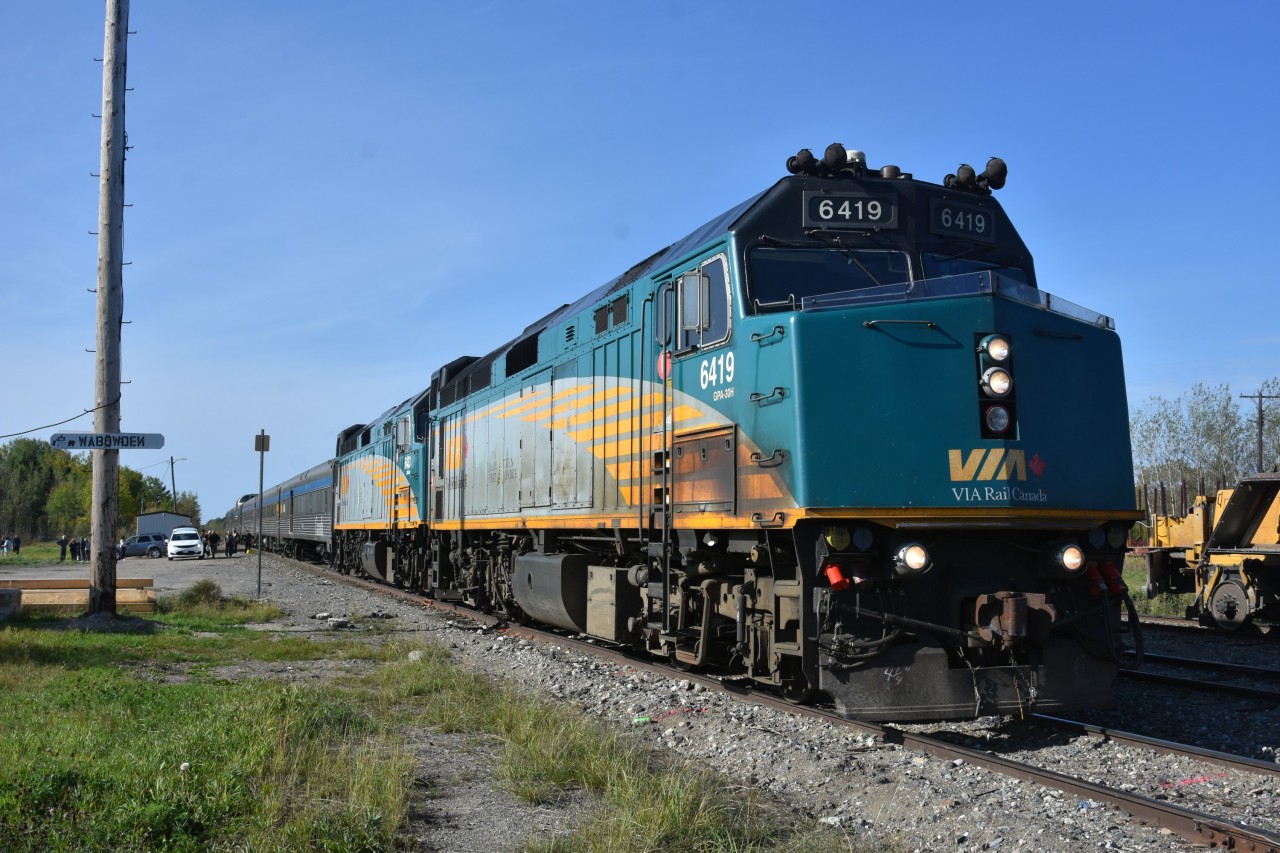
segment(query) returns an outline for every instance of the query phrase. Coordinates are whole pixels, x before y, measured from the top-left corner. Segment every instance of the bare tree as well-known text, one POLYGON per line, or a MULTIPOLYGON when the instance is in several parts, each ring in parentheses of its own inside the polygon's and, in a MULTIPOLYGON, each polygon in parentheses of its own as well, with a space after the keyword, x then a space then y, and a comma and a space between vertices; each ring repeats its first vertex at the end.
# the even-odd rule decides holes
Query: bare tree
MULTIPOLYGON (((1231 487, 1243 476, 1254 472, 1256 450, 1256 422, 1248 418, 1254 411, 1252 407, 1242 407, 1228 384, 1213 386, 1199 383, 1173 401, 1154 395, 1131 412, 1131 433, 1135 471, 1140 484, 1152 489, 1161 484, 1178 491, 1183 483, 1192 494, 1201 488, 1213 495, 1219 487, 1231 487)), ((1264 451, 1280 461, 1280 402, 1272 402, 1264 411, 1264 451)), ((1280 393, 1280 378, 1273 378, 1263 384, 1261 394, 1280 393)), ((1178 511, 1177 505, 1170 505, 1168 511, 1178 511)))

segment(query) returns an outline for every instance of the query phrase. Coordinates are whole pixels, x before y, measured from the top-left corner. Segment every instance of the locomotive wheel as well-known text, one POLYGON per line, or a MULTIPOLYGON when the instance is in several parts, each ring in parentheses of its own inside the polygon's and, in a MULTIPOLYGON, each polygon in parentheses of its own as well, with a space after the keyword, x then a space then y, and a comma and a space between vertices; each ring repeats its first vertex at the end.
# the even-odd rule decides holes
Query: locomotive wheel
POLYGON ((802 704, 808 701, 813 695, 813 690, 807 679, 802 674, 792 677, 784 678, 780 686, 781 695, 784 700, 793 704, 802 704))
POLYGON ((811 698, 814 692, 799 660, 795 658, 784 658, 781 663, 779 687, 782 698, 786 701, 793 704, 803 704, 811 698))
POLYGON ((1246 591, 1236 580, 1220 583, 1209 596, 1209 612, 1214 621, 1221 629, 1234 631, 1242 628, 1252 620, 1246 591))

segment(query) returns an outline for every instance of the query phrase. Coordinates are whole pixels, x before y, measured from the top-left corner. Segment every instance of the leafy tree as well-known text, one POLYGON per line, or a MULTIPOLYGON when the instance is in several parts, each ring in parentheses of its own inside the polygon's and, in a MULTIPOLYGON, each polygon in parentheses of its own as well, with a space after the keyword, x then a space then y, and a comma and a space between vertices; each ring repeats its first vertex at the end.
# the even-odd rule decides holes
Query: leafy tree
POLYGON ((142 488, 142 475, 136 471, 121 465, 118 472, 118 515, 117 534, 123 534, 131 530, 133 520, 135 520, 140 510, 140 495, 142 488))
POLYGON ((53 537, 65 534, 76 536, 88 534, 90 527, 90 482, 67 478, 53 488, 46 505, 46 510, 51 533, 53 537))
POLYGON ((1207 488, 1229 487, 1251 468, 1245 450, 1246 431, 1238 399, 1233 396, 1228 384, 1212 387, 1197 383, 1184 398, 1187 451, 1197 480, 1203 479, 1207 488))
POLYGON ((8 445, 0 446, 0 528, 4 535, 16 534, 29 540, 47 538, 47 522, 45 518, 45 505, 54 482, 52 459, 53 450, 47 442, 31 439, 20 438, 8 445))
MULTIPOLYGON (((1197 384, 1172 401, 1155 395, 1133 410, 1130 421, 1135 471, 1139 481, 1150 492, 1161 484, 1178 496, 1183 483, 1191 495, 1203 490, 1212 496, 1218 488, 1232 486, 1242 477, 1256 470, 1256 404, 1233 393, 1227 384, 1215 386, 1197 384)), ((1280 460, 1280 400, 1264 402, 1264 468, 1280 460)), ((1264 383, 1260 394, 1280 394, 1280 378, 1273 378, 1264 383)), ((1169 512, 1181 512, 1180 500, 1174 496, 1166 507, 1169 512)))
POLYGON ((197 498, 194 493, 185 491, 178 492, 177 511, 180 514, 189 516, 192 520, 192 524, 199 528, 202 524, 201 519, 201 509, 197 498))
POLYGON ((163 511, 171 511, 173 506, 172 496, 170 491, 159 478, 152 476, 144 476, 141 482, 141 490, 138 496, 140 512, 163 511))
POLYGON ((1151 485, 1185 481, 1190 470, 1189 462, 1182 452, 1185 421, 1180 400, 1170 401, 1154 395, 1131 413, 1130 422, 1134 466, 1139 482, 1151 485))
MULTIPOLYGON (((18 439, 10 444, 0 445, 0 535, 18 534, 29 541, 50 540, 63 534, 87 536, 91 527, 92 459, 89 452, 77 454, 53 448, 46 442, 33 439, 18 439)), ((127 535, 135 528, 137 515, 144 511, 170 511, 173 505, 171 493, 161 480, 121 465, 119 469, 119 499, 116 536, 127 535)), ((178 511, 192 515, 194 523, 199 523, 199 504, 195 493, 185 492, 179 495, 178 511)))

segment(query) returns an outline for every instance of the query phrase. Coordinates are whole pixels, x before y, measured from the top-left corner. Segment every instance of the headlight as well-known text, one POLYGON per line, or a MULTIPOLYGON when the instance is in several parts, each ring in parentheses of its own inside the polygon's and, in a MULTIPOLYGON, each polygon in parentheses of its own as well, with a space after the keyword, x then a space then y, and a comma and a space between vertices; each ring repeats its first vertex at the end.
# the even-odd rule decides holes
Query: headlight
POLYGON ((1060 566, 1067 571, 1074 574, 1080 572, 1084 567, 1084 554, 1082 549, 1078 545, 1070 544, 1063 547, 1058 553, 1057 559, 1060 566))
POLYGON ((901 574, 917 575, 922 574, 930 568, 931 563, 928 551, 924 546, 918 543, 909 543, 899 549, 896 559, 896 567, 901 574))
POLYGON ((1107 535, 1108 544, 1114 548, 1120 548, 1124 546, 1128 537, 1128 529, 1119 525, 1114 525, 1108 528, 1107 535))
POLYGON ((842 526, 824 528, 823 535, 824 539, 828 547, 836 551, 843 551, 848 548, 850 541, 850 535, 848 529, 842 526))
POLYGON ((980 345, 981 351, 994 361, 1003 362, 1009 358, 1010 352, 1010 345, 1007 339, 999 335, 990 335, 983 339, 980 345))
POLYGON ((1005 432, 1009 427, 1011 420, 1008 410, 1003 405, 994 405, 987 408, 985 414, 985 423, 989 431, 997 434, 1005 432))
POLYGON ((1002 397, 1009 394, 1012 388, 1012 378, 1008 371, 999 367, 991 367, 984 372, 981 382, 984 392, 992 396, 1002 397))

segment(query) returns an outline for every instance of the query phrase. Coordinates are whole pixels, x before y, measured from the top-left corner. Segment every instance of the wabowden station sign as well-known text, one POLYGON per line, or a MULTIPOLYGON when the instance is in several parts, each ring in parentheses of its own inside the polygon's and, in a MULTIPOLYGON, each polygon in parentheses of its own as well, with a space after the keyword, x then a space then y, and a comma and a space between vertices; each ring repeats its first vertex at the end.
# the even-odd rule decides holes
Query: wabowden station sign
POLYGON ((142 449, 161 449, 164 445, 164 435, 158 434, 121 433, 55 433, 50 440, 52 448, 71 450, 142 449))

